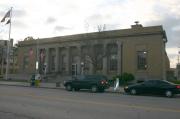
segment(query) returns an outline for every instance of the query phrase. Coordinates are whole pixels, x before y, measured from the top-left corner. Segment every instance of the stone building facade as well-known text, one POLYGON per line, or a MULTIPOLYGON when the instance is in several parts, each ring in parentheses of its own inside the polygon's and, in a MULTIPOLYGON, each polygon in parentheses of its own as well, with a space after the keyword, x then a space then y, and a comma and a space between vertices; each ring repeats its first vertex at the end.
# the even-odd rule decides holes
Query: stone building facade
POLYGON ((177 63, 175 71, 175 75, 177 78, 177 80, 180 80, 180 63, 177 63))
POLYGON ((56 37, 49 38, 35 39, 30 39, 23 41, 19 42, 18 57, 18 61, 19 73, 25 73, 30 74, 38 72, 44 75, 53 74, 57 75, 61 78, 65 76, 73 76, 81 74, 102 74, 106 75, 110 77, 126 72, 131 73, 138 79, 166 79, 166 73, 169 69, 169 60, 166 53, 165 48, 167 41, 165 32, 161 26, 156 26, 144 27, 139 24, 135 24, 137 25, 132 25, 130 29, 124 29, 118 30, 88 33, 72 35, 56 37))
POLYGON ((13 46, 13 39, 9 40, 11 41, 5 40, 0 40, 0 75, 4 75, 6 73, 7 63, 7 48, 9 46, 7 46, 9 42, 10 49, 9 50, 9 66, 8 73, 15 73, 16 66, 15 68, 16 61, 15 52, 16 51, 13 46))

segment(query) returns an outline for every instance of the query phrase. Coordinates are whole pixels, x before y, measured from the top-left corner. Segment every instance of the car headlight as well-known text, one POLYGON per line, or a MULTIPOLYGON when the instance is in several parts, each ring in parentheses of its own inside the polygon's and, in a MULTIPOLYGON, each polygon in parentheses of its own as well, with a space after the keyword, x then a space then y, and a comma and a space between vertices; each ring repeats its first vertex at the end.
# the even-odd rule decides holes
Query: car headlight
POLYGON ((126 86, 123 88, 128 89, 128 86, 126 86))

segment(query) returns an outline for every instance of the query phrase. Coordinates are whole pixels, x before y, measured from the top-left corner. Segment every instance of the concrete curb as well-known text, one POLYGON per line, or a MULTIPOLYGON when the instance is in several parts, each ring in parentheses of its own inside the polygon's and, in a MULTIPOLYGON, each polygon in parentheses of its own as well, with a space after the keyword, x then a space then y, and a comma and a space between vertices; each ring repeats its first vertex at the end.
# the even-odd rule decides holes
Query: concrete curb
MULTIPOLYGON (((26 82, 20 82, 6 81, 0 81, 0 85, 16 86, 29 87, 42 88, 57 89, 65 89, 65 88, 62 84, 57 87, 57 84, 55 83, 43 83, 45 82, 40 83, 40 86, 39 87, 31 86, 30 87, 30 83, 26 82)), ((105 92, 110 93, 120 93, 120 94, 124 93, 123 87, 120 87, 118 90, 114 91, 113 87, 109 87, 111 88, 105 90, 105 92)))

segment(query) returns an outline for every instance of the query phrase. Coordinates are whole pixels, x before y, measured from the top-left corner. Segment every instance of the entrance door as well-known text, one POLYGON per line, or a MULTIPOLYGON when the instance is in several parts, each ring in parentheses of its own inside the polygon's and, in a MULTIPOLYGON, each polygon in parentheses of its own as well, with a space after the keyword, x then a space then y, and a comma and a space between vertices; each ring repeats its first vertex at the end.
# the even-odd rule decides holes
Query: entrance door
POLYGON ((72 76, 77 76, 77 64, 72 64, 72 76))

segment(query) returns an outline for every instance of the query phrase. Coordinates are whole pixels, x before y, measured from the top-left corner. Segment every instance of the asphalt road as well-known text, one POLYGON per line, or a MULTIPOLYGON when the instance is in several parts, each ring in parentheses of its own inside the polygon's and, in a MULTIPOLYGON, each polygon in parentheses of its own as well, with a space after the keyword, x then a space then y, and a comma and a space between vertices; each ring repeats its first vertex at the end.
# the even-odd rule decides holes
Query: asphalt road
POLYGON ((87 91, 73 92, 68 92, 64 90, 60 89, 54 89, 36 88, 24 87, 8 86, 0 85, 0 119, 180 119, 180 95, 175 98, 170 98, 150 96, 135 96, 125 95, 117 93, 91 93, 87 91))

